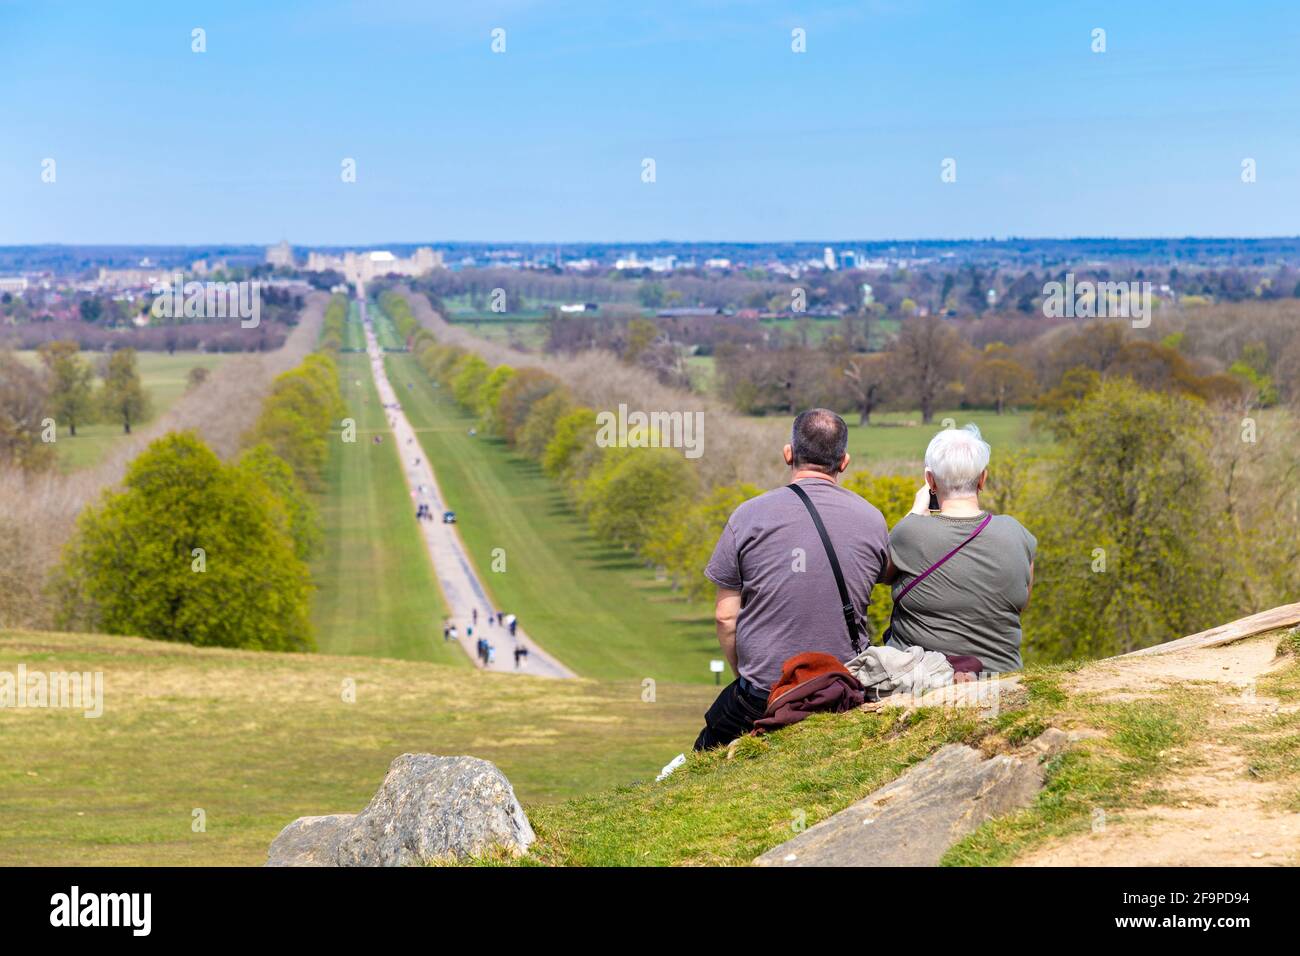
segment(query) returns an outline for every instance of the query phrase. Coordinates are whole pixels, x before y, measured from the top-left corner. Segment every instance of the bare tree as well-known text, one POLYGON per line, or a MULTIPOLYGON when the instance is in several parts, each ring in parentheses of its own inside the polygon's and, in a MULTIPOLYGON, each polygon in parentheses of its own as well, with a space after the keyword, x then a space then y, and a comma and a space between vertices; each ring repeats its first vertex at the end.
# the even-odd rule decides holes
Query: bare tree
POLYGON ((918 404, 925 424, 932 423, 936 401, 955 374, 962 344, 959 336, 945 321, 936 316, 931 315, 909 319, 903 322, 890 354, 903 378, 904 387, 918 404))
POLYGON ((889 378, 889 359, 886 353, 855 354, 848 358, 842 370, 843 381, 859 414, 859 426, 869 425, 871 413, 885 400, 889 378))
POLYGON ((0 466, 15 466, 20 469, 40 470, 49 466, 53 460, 53 446, 43 439, 44 420, 50 400, 48 376, 20 361, 12 352, 0 352, 0 466))

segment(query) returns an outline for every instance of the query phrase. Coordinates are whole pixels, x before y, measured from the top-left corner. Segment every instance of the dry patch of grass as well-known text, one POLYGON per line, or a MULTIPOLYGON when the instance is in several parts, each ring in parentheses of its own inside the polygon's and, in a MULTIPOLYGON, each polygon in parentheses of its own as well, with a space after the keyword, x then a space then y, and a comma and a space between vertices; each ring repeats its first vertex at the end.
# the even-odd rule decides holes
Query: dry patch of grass
POLYGON ((1101 662, 1061 681, 1066 704, 1053 721, 1097 728, 1102 734, 1059 758, 1035 807, 990 823, 948 852, 947 863, 981 865, 1012 862, 1033 865, 1243 865, 1296 862, 1300 857, 1300 824, 1284 816, 1294 811, 1300 776, 1300 706, 1300 663, 1277 655, 1293 638, 1275 632, 1223 647, 1101 662))
POLYGON ((468 753, 493 761, 507 774, 530 811, 541 803, 649 777, 692 741, 713 689, 659 684, 656 704, 642 703, 638 682, 552 681, 406 661, 203 649, 131 638, 34 632, 0 633, 0 671, 97 671, 104 674, 104 714, 95 720, 65 709, 0 709, 0 864, 259 865, 278 830, 297 816, 359 810, 375 792, 392 758, 403 752, 468 753), (192 829, 195 809, 206 817, 206 833, 192 829))

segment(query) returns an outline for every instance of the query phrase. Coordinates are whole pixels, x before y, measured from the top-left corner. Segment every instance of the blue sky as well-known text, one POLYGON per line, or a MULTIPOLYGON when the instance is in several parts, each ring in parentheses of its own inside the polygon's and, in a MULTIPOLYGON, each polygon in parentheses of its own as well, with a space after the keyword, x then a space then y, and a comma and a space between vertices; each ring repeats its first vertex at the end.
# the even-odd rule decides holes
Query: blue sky
POLYGON ((1072 236, 1293 235, 1300 229, 1300 5, 1293 2, 902 2, 498 2, 420 3, 392 0, 285 2, 15 2, 0 0, 0 244, 271 242, 333 244, 452 240, 579 241, 846 239, 1072 236), (194 27, 206 29, 207 53, 190 52, 194 27), (791 30, 806 30, 807 53, 791 52, 791 30), (940 182, 943 159, 956 159, 957 182, 940 182), (355 158, 357 182, 341 182, 340 163, 355 158), (506 53, 491 52, 491 30, 505 29, 506 53), (1257 182, 1240 181, 1244 158, 1256 160, 1257 182), (656 160, 656 182, 641 182, 642 159, 656 160), (1094 27, 1106 30, 1106 53, 1092 53, 1094 27), (40 181, 46 158, 55 159, 56 182, 40 181))

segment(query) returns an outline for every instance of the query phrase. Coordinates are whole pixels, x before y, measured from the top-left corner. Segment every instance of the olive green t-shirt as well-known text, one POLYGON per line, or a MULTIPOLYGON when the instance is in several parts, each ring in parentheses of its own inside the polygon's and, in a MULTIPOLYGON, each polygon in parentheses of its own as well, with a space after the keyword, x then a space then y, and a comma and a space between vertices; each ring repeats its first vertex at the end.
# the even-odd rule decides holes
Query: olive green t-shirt
POLYGON ((1021 639, 1020 612, 1028 603, 1031 569, 1036 552, 1036 539, 1013 516, 995 515, 985 529, 972 541, 908 592, 900 603, 896 597, 907 584, 971 535, 985 516, 957 518, 934 514, 909 514, 897 523, 890 535, 890 556, 899 573, 891 589, 895 600, 889 645, 905 649, 914 645, 950 655, 974 655, 982 661, 985 671, 1003 673, 1021 669, 1021 639))

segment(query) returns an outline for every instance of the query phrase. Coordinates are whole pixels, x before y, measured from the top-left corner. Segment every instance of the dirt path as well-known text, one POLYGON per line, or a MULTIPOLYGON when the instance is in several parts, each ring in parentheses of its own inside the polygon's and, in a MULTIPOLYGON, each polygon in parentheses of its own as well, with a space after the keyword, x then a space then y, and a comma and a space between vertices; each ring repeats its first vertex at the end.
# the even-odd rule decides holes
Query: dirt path
POLYGON ((1295 712, 1296 705, 1283 706, 1255 691, 1255 681, 1283 663, 1275 654, 1279 636, 1271 634, 1217 647, 1189 649, 1169 654, 1118 658, 1085 668, 1064 683, 1068 692, 1101 694, 1101 699, 1136 700, 1195 681, 1216 689, 1209 719, 1211 740, 1199 742, 1178 757, 1187 767, 1161 784, 1168 797, 1160 806, 1123 812, 1122 819, 1108 820, 1094 832, 1073 836, 1027 853, 1015 862, 1021 866, 1192 865, 1196 866, 1293 865, 1300 863, 1300 815, 1286 811, 1281 802, 1294 788, 1252 776, 1249 757, 1233 740, 1234 730, 1275 713, 1295 712))
POLYGON ((455 524, 442 524, 441 516, 445 510, 455 510, 445 503, 431 467, 387 377, 381 351, 366 311, 366 301, 361 297, 360 308, 373 378, 395 440, 412 503, 411 512, 413 516, 419 503, 429 504, 434 520, 419 522, 439 582, 456 628, 459 642, 477 666, 496 672, 519 673, 556 678, 571 678, 577 676, 537 644, 519 624, 513 637, 503 624, 488 624, 488 615, 500 610, 509 611, 492 601, 468 557, 455 524), (493 661, 486 665, 478 658, 476 644, 479 636, 485 636, 496 651, 493 661), (515 647, 527 648, 528 654, 516 664, 515 647), (474 627, 473 616, 476 609, 479 623, 474 627))

